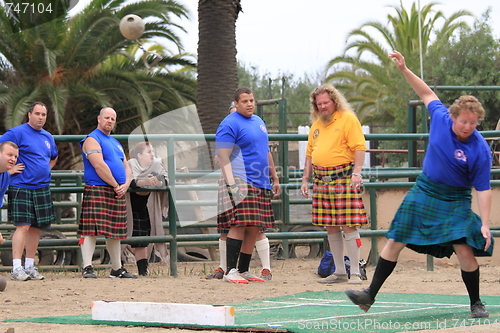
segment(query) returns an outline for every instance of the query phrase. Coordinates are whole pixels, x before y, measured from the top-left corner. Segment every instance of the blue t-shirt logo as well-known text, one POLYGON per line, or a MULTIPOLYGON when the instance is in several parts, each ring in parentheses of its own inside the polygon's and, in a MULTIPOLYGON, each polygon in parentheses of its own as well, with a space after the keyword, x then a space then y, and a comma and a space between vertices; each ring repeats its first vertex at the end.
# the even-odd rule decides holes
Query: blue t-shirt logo
POLYGON ((456 149, 454 154, 455 158, 456 159, 460 161, 467 162, 467 157, 463 151, 464 150, 459 149, 456 149))

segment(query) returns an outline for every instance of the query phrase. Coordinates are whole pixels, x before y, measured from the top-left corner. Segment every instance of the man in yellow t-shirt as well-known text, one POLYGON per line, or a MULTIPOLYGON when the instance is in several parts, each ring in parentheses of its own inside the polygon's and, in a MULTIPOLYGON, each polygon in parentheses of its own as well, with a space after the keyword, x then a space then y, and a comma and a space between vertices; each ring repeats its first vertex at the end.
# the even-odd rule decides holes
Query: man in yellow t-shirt
POLYGON ((361 240, 357 227, 368 224, 367 218, 361 196, 362 177, 361 172, 366 149, 366 144, 360 123, 347 101, 338 90, 331 85, 324 85, 317 88, 310 94, 312 126, 309 133, 307 149, 301 188, 301 193, 305 198, 309 197, 309 180, 314 174, 312 200, 313 204, 312 217, 312 224, 326 227, 330 249, 333 256, 336 269, 334 273, 317 281, 321 283, 336 283, 349 281, 350 284, 361 284, 359 265, 361 240), (344 263, 344 241, 351 264, 350 279, 348 279, 344 263))

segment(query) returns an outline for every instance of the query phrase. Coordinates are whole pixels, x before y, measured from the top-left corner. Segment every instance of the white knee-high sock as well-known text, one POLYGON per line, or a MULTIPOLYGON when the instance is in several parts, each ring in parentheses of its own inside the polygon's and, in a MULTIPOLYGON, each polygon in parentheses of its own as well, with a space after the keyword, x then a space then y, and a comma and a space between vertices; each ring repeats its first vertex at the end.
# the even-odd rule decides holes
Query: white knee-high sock
POLYGON ((92 258, 95 250, 96 244, 96 236, 83 236, 83 243, 79 246, 81 246, 82 260, 83 267, 91 266, 92 264, 92 258))
POLYGON ((356 231, 349 233, 344 233, 346 249, 349 257, 351 266, 350 271, 351 274, 360 275, 359 263, 360 257, 360 248, 357 243, 362 244, 357 240, 361 238, 360 237, 359 233, 356 229, 356 231))
POLYGON ((110 256, 111 263, 112 267, 113 270, 117 270, 121 268, 122 267, 121 262, 121 244, 119 239, 112 239, 106 238, 106 249, 107 249, 110 256))
POLYGON ((219 268, 220 267, 225 271, 227 268, 227 261, 226 241, 221 239, 219 239, 219 248, 220 264, 219 268))
POLYGON ((328 238, 330 249, 334 259, 335 267, 335 274, 346 274, 344 259, 344 245, 343 241, 342 232, 336 232, 338 233, 328 234, 328 238))
POLYGON ((270 270, 270 253, 269 240, 266 236, 266 238, 256 241, 255 246, 260 259, 262 264, 262 269, 266 269, 270 270))

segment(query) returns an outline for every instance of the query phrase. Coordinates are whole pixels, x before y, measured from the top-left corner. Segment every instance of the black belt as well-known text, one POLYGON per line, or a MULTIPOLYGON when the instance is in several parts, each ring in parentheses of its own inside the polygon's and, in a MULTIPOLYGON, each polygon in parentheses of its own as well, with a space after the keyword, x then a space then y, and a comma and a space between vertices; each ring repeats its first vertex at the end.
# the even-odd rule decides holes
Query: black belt
POLYGON ((315 175, 315 179, 316 178, 323 181, 324 182, 331 182, 337 179, 342 178, 348 176, 352 174, 353 170, 352 168, 351 168, 347 170, 339 173, 335 173, 330 175, 320 176, 322 175, 315 175))

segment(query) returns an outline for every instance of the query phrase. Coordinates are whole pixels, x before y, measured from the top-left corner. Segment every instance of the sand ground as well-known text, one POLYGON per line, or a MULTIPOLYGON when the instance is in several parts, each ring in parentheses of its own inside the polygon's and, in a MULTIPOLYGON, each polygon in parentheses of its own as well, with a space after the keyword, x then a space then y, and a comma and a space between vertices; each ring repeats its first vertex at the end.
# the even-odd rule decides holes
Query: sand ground
MULTIPOLYGON (((82 279, 80 273, 72 272, 44 272, 45 280, 20 282, 8 280, 6 291, 0 293, 0 319, 91 314, 91 301, 102 300, 177 303, 212 304, 224 304, 242 302, 249 300, 293 294, 308 291, 320 291, 324 290, 343 291, 348 288, 348 284, 326 285, 317 283, 318 276, 316 272, 319 259, 301 259, 272 260, 273 279, 264 283, 251 283, 247 285, 237 285, 217 280, 205 280, 204 275, 218 266, 218 262, 188 262, 178 263, 178 277, 169 276, 167 267, 161 264, 151 264, 151 276, 132 280, 107 279, 108 269, 99 273, 99 279, 82 279)), ((400 261, 394 272, 383 287, 380 292, 451 294, 465 295, 466 291, 460 277, 459 267, 452 261, 440 260, 436 264, 433 272, 426 271, 425 257, 419 255, 416 260, 400 261)), ((142 332, 146 329, 139 327, 121 327, 18 323, 8 323, 0 322, 0 332, 6 332, 10 327, 16 332, 52 332, 56 333, 103 332, 142 332)), ((481 295, 500 296, 500 268, 496 265, 482 264, 481 269, 481 295)), ((191 332, 187 330, 157 328, 147 328, 147 332, 191 332)), ((449 329, 445 332, 480 332, 474 328, 449 329)), ((260 261, 252 261, 252 270, 259 272, 260 261)), ((375 268, 369 266, 367 273, 370 280, 375 268)), ((136 272, 135 266, 131 264, 126 267, 132 272, 136 272)), ((367 286, 369 282, 365 281, 360 288, 367 286)), ((0 274, 8 278, 6 272, 0 274)))

